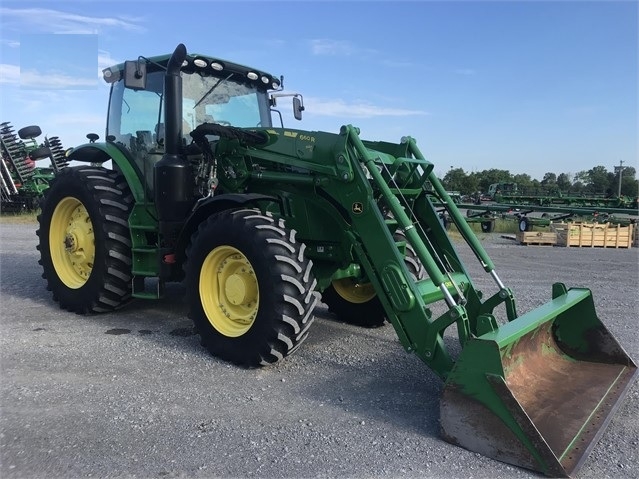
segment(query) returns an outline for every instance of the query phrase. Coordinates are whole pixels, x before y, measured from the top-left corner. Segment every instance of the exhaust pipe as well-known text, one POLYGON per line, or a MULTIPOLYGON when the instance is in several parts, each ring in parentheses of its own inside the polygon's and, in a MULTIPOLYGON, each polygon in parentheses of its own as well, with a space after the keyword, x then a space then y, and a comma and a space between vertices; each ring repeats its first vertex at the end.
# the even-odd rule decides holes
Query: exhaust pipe
POLYGON ((182 79, 180 73, 180 69, 187 54, 186 48, 183 44, 179 44, 169 59, 165 76, 164 87, 165 127, 165 155, 163 159, 168 155, 179 156, 181 148, 182 140, 182 79))
POLYGON ((180 73, 180 69, 187 55, 187 50, 183 44, 179 44, 171 56, 168 63, 164 83, 165 141, 165 151, 163 156, 154 166, 154 199, 158 215, 160 232, 164 238, 165 246, 170 247, 174 245, 180 230, 185 221, 192 206, 194 198, 193 191, 194 186, 192 169, 183 152, 182 141, 182 79, 180 73))

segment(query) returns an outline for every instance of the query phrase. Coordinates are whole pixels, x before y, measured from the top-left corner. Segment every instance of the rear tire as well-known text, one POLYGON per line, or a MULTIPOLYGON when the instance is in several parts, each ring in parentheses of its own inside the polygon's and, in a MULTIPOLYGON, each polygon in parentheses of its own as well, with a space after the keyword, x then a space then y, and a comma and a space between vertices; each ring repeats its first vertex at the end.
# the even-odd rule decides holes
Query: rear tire
POLYGON ((317 283, 311 270, 312 262, 304 257, 305 245, 296 241, 294 231, 285 229, 284 222, 261 214, 258 210, 244 209, 222 212, 209 218, 200 225, 187 250, 186 275, 186 286, 189 315, 201 337, 202 345, 213 355, 242 366, 253 367, 275 363, 296 350, 307 337, 309 328, 314 319, 313 311, 319 299, 319 293, 314 290, 317 283))
POLYGON ((44 270, 42 276, 47 282, 47 289, 53 292, 53 299, 59 303, 61 308, 80 314, 85 314, 111 311, 124 305, 131 298, 131 244, 128 219, 134 199, 124 178, 113 171, 89 166, 80 166, 65 169, 59 173, 45 192, 41 213, 38 217, 39 227, 36 233, 39 237, 40 264, 44 270))

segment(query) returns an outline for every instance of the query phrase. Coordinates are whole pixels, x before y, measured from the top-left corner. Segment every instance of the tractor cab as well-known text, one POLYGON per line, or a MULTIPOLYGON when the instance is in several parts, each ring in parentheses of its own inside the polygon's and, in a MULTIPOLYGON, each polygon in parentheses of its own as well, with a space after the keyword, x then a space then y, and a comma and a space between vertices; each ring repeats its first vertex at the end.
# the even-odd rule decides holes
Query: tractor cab
MULTIPOLYGON (((207 122, 213 122, 240 127, 271 126, 269 90, 280 90, 282 81, 269 74, 231 63, 197 55, 188 57, 181 69, 183 88, 182 104, 183 108, 183 136, 186 141, 190 140, 187 134, 198 125, 207 122)), ((107 133, 126 146, 133 140, 151 140, 158 145, 163 143, 165 112, 163 107, 164 79, 169 55, 128 62, 103 70, 104 80, 112 84, 107 133)))
MULTIPOLYGON (((300 120, 304 102, 300 94, 282 92, 283 77, 279 78, 263 71, 212 57, 194 54, 186 57, 180 69, 180 75, 182 79, 181 118, 177 123, 180 130, 178 144, 184 147, 192 142, 189 134, 199 125, 209 123, 244 128, 273 127, 273 116, 277 117, 276 123, 283 127, 282 115, 276 108, 276 98, 293 96, 293 116, 300 120)), ((165 118, 166 114, 164 80, 170 55, 149 58, 141 57, 135 61, 129 61, 103 70, 103 78, 111 87, 106 135, 107 141, 114 144, 128 156, 133 158, 138 167, 151 184, 152 180, 151 168, 164 152, 167 131, 165 118)))

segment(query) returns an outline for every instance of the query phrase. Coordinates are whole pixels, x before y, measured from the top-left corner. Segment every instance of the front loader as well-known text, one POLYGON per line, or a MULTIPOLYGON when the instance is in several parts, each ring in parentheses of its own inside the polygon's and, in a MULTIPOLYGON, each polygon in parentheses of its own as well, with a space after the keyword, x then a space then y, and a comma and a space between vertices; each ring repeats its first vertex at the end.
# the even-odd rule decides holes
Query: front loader
POLYGON ((165 282, 184 281, 189 314, 205 348, 217 357, 247 367, 273 364, 294 352, 308 336, 319 297, 343 321, 373 327, 390 321, 404 349, 418 355, 445 383, 441 405, 442 434, 446 440, 497 459, 558 477, 574 474, 617 409, 636 375, 636 366, 598 318, 590 290, 554 284, 550 302, 525 314, 518 314, 513 293, 501 280, 494 265, 433 172, 433 167, 409 136, 396 143, 363 141, 357 128, 346 124, 336 133, 285 129, 275 99, 292 95, 295 118, 302 118, 302 96, 282 92, 282 80, 262 71, 205 55, 189 54, 182 44, 172 54, 126 62, 103 71, 111 90, 105 143, 92 134, 90 143, 74 148, 68 159, 87 164, 63 169, 46 192, 38 233, 43 276, 60 307, 83 315, 117 310, 134 298, 163 298, 165 282), (440 220, 442 206, 496 286, 492 296, 477 290, 440 220), (455 329, 462 350, 455 358, 443 338, 449 328, 455 329), (434 302, 446 305, 442 314, 434 314, 430 308, 434 302), (94 166, 111 161, 111 169, 94 166))

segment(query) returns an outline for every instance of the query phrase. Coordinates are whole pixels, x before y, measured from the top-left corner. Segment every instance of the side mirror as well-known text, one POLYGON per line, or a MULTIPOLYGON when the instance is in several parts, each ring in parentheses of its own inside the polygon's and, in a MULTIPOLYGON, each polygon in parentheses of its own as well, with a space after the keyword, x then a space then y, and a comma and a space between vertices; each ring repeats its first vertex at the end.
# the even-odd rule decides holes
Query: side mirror
POLYGON ((304 110, 304 106, 303 106, 301 98, 297 96, 296 96, 294 97, 293 98, 293 109, 294 117, 297 121, 302 119, 302 113, 304 110))
POLYGON ((125 61, 124 82, 125 87, 134 90, 142 90, 146 89, 146 63, 139 61, 125 61))

